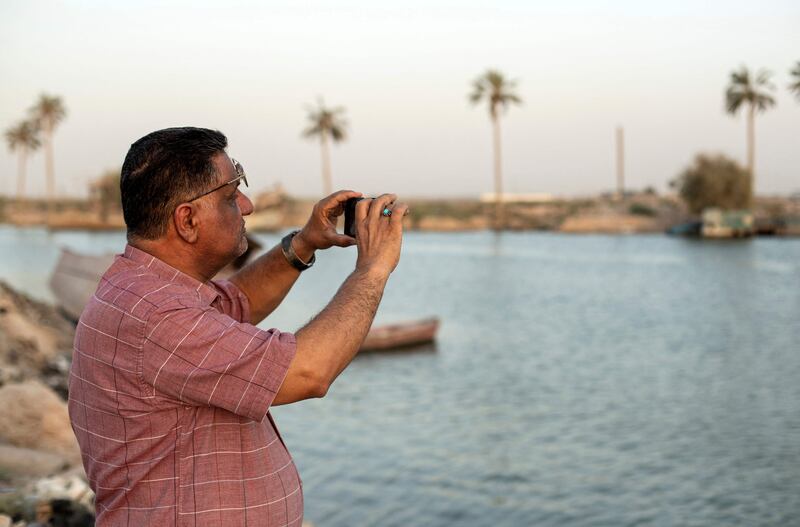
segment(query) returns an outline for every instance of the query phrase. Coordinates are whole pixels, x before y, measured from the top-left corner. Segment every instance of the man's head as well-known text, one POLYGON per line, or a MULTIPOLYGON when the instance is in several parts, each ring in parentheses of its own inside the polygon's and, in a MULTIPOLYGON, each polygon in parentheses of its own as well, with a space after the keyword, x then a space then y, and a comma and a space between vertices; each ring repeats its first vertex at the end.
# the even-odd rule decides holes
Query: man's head
POLYGON ((121 173, 121 200, 130 243, 153 248, 154 244, 171 254, 180 254, 200 262, 211 271, 217 270, 244 252, 247 248, 243 217, 253 211, 251 201, 239 191, 239 184, 244 180, 242 167, 233 162, 224 151, 228 140, 221 132, 200 128, 185 127, 165 129, 153 132, 135 142, 126 156, 121 173))
POLYGON ((198 190, 208 188, 215 184, 219 176, 213 157, 224 152, 228 139, 220 132, 202 128, 182 127, 164 129, 150 133, 132 144, 127 154, 121 170, 121 197, 124 219, 127 226, 129 239, 154 240, 166 234, 169 222, 177 205, 197 194, 198 190))

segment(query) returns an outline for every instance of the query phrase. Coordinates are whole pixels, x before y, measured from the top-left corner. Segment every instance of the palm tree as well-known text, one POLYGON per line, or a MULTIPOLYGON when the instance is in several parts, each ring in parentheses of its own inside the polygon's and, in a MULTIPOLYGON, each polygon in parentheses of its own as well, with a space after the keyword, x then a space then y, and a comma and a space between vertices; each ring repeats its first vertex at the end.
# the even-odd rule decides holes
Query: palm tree
POLYGON ((793 81, 789 86, 790 91, 794 92, 796 97, 800 100, 800 61, 797 61, 795 67, 790 71, 790 75, 793 77, 793 81))
POLYGON ((332 183, 329 148, 329 137, 335 144, 346 140, 346 131, 347 123, 343 116, 345 107, 328 108, 324 105, 324 101, 319 97, 316 107, 307 107, 309 125, 302 133, 303 137, 310 138, 319 137, 321 146, 323 189, 326 196, 332 194, 332 183))
POLYGON ((769 79, 771 72, 761 69, 753 79, 746 66, 742 66, 740 70, 731 72, 729 84, 726 90, 726 108, 728 113, 735 115, 742 106, 747 105, 747 168, 749 176, 749 186, 751 196, 754 186, 755 150, 755 125, 754 121, 756 111, 765 111, 775 105, 775 99, 767 92, 775 90, 769 79))
POLYGON ((54 182, 53 136, 56 126, 66 117, 66 110, 61 98, 57 96, 50 96, 46 94, 41 94, 38 101, 30 110, 31 115, 38 127, 42 130, 45 153, 45 160, 47 196, 51 206, 55 193, 54 182))
POLYGON ((477 104, 485 99, 488 103, 490 116, 493 126, 494 152, 495 211, 495 228, 499 230, 505 223, 505 213, 502 201, 501 145, 501 134, 499 118, 500 107, 505 111, 510 104, 522 104, 521 98, 513 92, 517 82, 509 80, 499 71, 490 69, 473 81, 473 90, 469 96, 470 103, 477 104))
POLYGON ((10 150, 18 152, 18 169, 17 192, 17 199, 23 199, 25 192, 25 188, 27 161, 28 156, 31 152, 36 150, 41 144, 38 136, 38 130, 35 124, 29 120, 24 120, 6 130, 5 135, 10 150))

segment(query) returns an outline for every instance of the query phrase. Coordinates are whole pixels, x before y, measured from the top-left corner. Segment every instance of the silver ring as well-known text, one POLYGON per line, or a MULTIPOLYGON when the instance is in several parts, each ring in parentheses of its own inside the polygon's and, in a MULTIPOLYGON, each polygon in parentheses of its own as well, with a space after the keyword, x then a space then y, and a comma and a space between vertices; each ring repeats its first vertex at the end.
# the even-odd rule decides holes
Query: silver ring
POLYGON ((382 216, 386 217, 390 217, 392 215, 392 211, 387 207, 385 208, 384 208, 382 212, 382 216))

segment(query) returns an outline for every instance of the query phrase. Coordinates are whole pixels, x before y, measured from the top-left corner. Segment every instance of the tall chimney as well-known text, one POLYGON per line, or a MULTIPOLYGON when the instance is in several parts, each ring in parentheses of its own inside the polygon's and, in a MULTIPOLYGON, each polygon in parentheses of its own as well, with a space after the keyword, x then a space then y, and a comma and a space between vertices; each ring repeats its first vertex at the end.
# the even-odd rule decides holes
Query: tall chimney
POLYGON ((624 197, 624 134, 622 125, 616 128, 616 161, 617 183, 617 197, 621 199, 624 197))

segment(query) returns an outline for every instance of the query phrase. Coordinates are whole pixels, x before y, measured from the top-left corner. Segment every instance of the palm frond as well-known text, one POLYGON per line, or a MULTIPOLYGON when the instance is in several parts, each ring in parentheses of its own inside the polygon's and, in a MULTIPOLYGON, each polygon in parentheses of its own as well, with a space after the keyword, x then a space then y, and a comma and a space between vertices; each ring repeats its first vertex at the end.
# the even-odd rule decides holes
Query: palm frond
POLYGON ((499 70, 488 69, 485 73, 473 80, 472 85, 473 90, 468 96, 470 103, 477 104, 483 100, 487 101, 489 108, 489 112, 492 118, 496 118, 498 106, 504 109, 513 104, 522 104, 522 99, 514 91, 519 81, 507 79, 499 70))
POLYGON ((346 137, 345 129, 340 126, 332 126, 329 131, 334 142, 338 143, 344 141, 346 137))
POLYGON ((33 119, 37 122, 39 126, 53 128, 65 118, 67 113, 65 107, 61 98, 57 96, 52 96, 42 93, 37 102, 29 111, 33 119))
POLYGON ((726 106, 726 111, 731 114, 735 115, 739 109, 745 101, 745 98, 741 91, 736 87, 732 86, 727 89, 725 94, 726 106))
POLYGON ((741 66, 739 70, 731 72, 729 84, 725 92, 725 106, 728 113, 735 115, 745 103, 755 108, 759 111, 764 111, 775 105, 775 100, 770 93, 775 87, 770 80, 772 73, 764 69, 759 70, 753 79, 746 66, 741 66))
POLYGON ((762 94, 757 94, 754 100, 754 103, 757 109, 762 112, 776 105, 775 99, 771 95, 764 93, 760 93, 762 94))
POLYGON ((42 144, 38 135, 39 131, 35 122, 28 120, 24 120, 7 129, 5 135, 9 147, 12 151, 23 146, 29 150, 35 150, 42 144))
POLYGON ((788 85, 789 90, 795 93, 796 98, 800 99, 800 61, 798 61, 793 69, 790 71, 790 75, 795 79, 788 85))
POLYGON ((321 128, 317 125, 312 125, 303 130, 301 134, 303 137, 310 138, 318 136, 321 132, 321 128))
POLYGON ((306 138, 311 138, 320 137, 324 134, 328 134, 332 138, 334 142, 340 142, 346 139, 346 129, 348 125, 346 119, 342 116, 346 113, 346 108, 342 106, 331 108, 326 107, 323 99, 319 96, 316 106, 306 106, 308 127, 302 131, 302 136, 306 138))

